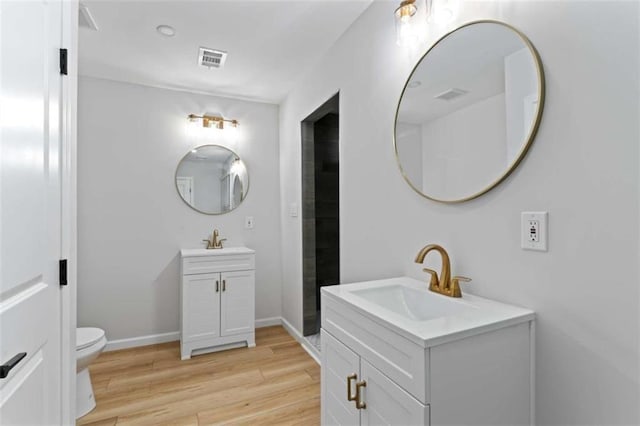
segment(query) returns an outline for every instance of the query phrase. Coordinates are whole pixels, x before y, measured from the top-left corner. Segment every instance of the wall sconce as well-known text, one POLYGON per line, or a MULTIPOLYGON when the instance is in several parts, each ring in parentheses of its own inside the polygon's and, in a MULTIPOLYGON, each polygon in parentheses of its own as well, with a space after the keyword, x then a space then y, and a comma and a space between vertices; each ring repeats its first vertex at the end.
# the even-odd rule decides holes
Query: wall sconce
POLYGON ((197 122, 198 120, 202 120, 202 126, 206 128, 214 127, 221 130, 224 129, 224 123, 230 123, 231 127, 236 128, 239 126, 239 122, 234 119, 226 119, 220 116, 216 116, 204 115, 200 116, 193 114, 189 114, 188 118, 190 122, 197 122))
POLYGON ((408 47, 412 47, 418 44, 422 32, 426 31, 425 26, 427 23, 437 25, 446 25, 455 20, 458 15, 461 8, 461 0, 404 0, 394 12, 396 27, 396 41, 399 46, 408 47))
POLYGON ((396 33, 396 41, 399 46, 409 46, 417 41, 417 35, 414 27, 416 18, 417 7, 415 4, 415 0, 403 0, 395 11, 396 33))

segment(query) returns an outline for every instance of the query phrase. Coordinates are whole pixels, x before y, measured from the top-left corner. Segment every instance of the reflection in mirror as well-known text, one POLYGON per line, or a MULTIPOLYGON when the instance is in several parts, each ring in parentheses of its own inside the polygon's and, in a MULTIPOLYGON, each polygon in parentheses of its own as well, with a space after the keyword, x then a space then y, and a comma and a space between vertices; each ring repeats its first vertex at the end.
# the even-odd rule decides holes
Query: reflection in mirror
POLYGON ((206 145, 195 148, 185 155, 179 164, 176 173, 176 187, 182 199, 190 206, 201 213, 210 214, 220 214, 228 212, 236 208, 245 198, 248 191, 249 181, 246 167, 240 158, 232 151, 224 147, 216 145, 206 145))
POLYGON ((482 21, 466 25, 445 36, 429 50, 414 69, 405 86, 396 115, 395 145, 398 162, 405 178, 415 190, 426 197, 437 201, 456 202, 471 199, 483 194, 503 180, 522 159, 537 130, 543 108, 544 82, 541 64, 534 48, 524 36, 506 24, 490 21, 482 21))

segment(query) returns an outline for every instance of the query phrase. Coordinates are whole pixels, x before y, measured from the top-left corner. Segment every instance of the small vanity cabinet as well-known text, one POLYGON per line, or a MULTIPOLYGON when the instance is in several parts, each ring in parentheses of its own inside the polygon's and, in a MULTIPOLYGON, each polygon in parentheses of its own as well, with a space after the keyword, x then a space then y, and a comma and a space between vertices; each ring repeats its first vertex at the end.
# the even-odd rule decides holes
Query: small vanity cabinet
POLYGON ((197 249, 185 249, 181 251, 181 359, 188 359, 193 355, 244 346, 255 347, 255 251, 242 247, 213 250, 197 249))
POLYGON ((321 412, 323 425, 376 425, 383 424, 404 425, 533 425, 534 312, 470 295, 457 300, 429 292, 426 283, 404 277, 392 279, 322 288, 322 321, 321 412))

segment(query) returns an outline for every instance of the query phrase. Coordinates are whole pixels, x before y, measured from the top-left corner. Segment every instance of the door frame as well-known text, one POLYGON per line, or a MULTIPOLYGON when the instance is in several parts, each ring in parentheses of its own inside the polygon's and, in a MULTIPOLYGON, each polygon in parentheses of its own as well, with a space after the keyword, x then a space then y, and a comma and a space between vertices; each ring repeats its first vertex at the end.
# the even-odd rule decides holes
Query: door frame
MULTIPOLYGON (((340 91, 337 91, 310 114, 300 122, 301 138, 301 148, 300 157, 301 171, 300 175, 301 205, 302 216, 301 225, 301 267, 302 299, 301 303, 302 319, 302 336, 314 335, 320 331, 317 327, 319 313, 317 309, 316 248, 315 177, 315 123, 332 112, 338 116, 338 218, 341 218, 343 172, 342 167, 342 122, 340 114, 341 105, 340 100, 340 91)), ((339 219, 338 230, 338 260, 339 266, 338 275, 340 284, 342 275, 342 270, 340 253, 342 248, 342 221, 339 219)))
POLYGON ((61 288, 61 384, 61 404, 62 424, 75 425, 76 364, 77 287, 77 121, 78 57, 78 17, 79 9, 78 0, 54 0, 62 2, 62 47, 68 50, 67 65, 67 75, 61 77, 61 121, 60 125, 61 135, 61 257, 68 260, 68 285, 61 288))

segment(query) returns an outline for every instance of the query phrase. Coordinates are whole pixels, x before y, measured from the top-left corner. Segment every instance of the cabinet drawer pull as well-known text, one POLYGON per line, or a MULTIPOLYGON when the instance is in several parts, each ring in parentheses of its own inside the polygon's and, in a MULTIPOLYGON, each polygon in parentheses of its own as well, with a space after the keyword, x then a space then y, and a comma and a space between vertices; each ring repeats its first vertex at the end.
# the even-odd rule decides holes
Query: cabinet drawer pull
POLYGON ((219 282, 220 281, 216 280, 216 292, 219 292, 219 282))
POLYGON ((352 394, 352 390, 351 381, 353 380, 357 380, 357 373, 356 375, 355 373, 348 376, 347 377, 347 400, 350 401, 355 401, 357 397, 357 394, 352 394))
POLYGON ((12 358, 5 364, 0 366, 0 378, 2 378, 3 379, 7 377, 11 369, 13 369, 22 359, 26 357, 27 353, 25 352, 21 352, 23 353, 19 353, 12 358))
POLYGON ((366 409, 366 402, 362 402, 361 388, 367 387, 366 386, 366 381, 363 380, 363 381, 356 383, 356 408, 359 409, 366 409))
POLYGON ((222 283, 222 291, 226 291, 226 280, 223 280, 222 283))

